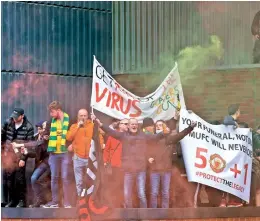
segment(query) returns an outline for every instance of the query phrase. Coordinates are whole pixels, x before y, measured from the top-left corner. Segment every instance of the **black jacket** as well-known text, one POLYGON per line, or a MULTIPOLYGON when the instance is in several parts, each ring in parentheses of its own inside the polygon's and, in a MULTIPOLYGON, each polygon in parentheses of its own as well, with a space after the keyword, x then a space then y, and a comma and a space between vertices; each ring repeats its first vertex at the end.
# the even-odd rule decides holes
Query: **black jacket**
POLYGON ((148 148, 148 152, 151 152, 148 155, 149 158, 154 158, 154 161, 151 165, 149 162, 149 167, 151 171, 167 171, 172 169, 173 153, 175 152, 176 154, 176 144, 193 130, 193 128, 189 127, 176 134, 170 134, 163 139, 161 139, 158 143, 150 145, 150 148, 148 148))
MULTIPOLYGON (((15 129, 15 123, 12 118, 8 119, 4 124, 2 127, 1 134, 1 136, 2 142, 7 143, 7 144, 15 141, 19 143, 20 142, 25 143, 25 141, 32 141, 34 138, 34 129, 32 125, 28 120, 26 116, 24 116, 23 124, 17 129, 15 129)), ((19 154, 21 160, 27 160, 27 156, 25 155, 19 154)), ((8 151, 14 151, 10 149, 12 148, 8 148, 8 151)))
POLYGON ((254 131, 253 131, 252 135, 253 141, 253 147, 254 153, 257 155, 255 156, 260 156, 260 134, 254 131))
POLYGON ((146 171, 147 159, 147 150, 148 142, 152 141, 156 142, 161 139, 165 137, 163 133, 155 134, 145 134, 144 132, 140 131, 135 134, 133 134, 129 132, 120 132, 113 130, 106 126, 102 126, 101 130, 102 129, 109 135, 122 142, 122 167, 124 171, 129 172, 137 172, 146 171))
POLYGON ((260 27, 260 11, 258 11, 255 16, 252 23, 251 30, 252 35, 259 35, 260 33, 260 29, 259 31, 260 27))
POLYGON ((225 117, 223 123, 224 125, 229 126, 231 125, 236 126, 237 124, 236 120, 231 116, 229 115, 225 117))

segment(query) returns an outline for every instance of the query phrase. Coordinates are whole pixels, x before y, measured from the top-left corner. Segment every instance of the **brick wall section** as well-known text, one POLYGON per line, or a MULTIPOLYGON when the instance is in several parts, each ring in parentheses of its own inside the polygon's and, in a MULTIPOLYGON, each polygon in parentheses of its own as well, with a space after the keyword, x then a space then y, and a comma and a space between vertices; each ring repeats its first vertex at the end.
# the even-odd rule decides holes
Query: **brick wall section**
POLYGON ((204 120, 223 120, 223 116, 227 115, 227 108, 229 104, 238 103, 241 105, 241 117, 240 121, 246 122, 253 128, 260 124, 260 113, 259 102, 260 96, 259 92, 260 80, 260 69, 253 69, 249 70, 235 70, 211 72, 206 72, 192 82, 184 86, 185 99, 188 107, 201 116, 204 120), (193 87, 194 83, 198 85, 195 89, 193 87))
MULTIPOLYGON (((240 121, 248 123, 250 127, 254 128, 260 124, 260 68, 254 68, 250 69, 240 69, 218 70, 213 70, 200 72, 191 80, 182 80, 183 89, 187 108, 192 110, 207 121, 216 120, 223 120, 224 116, 227 115, 227 108, 229 104, 236 103, 241 104, 241 117, 240 121)), ((122 86, 140 96, 144 96, 156 89, 165 76, 159 76, 155 74, 133 75, 118 75, 115 77, 122 86)))
MULTIPOLYGON (((202 219, 177 219, 171 221, 174 221, 206 221, 259 221, 260 219, 260 217, 256 217, 252 218, 220 218, 202 219)), ((77 221, 77 219, 2 219, 2 221, 77 221)))

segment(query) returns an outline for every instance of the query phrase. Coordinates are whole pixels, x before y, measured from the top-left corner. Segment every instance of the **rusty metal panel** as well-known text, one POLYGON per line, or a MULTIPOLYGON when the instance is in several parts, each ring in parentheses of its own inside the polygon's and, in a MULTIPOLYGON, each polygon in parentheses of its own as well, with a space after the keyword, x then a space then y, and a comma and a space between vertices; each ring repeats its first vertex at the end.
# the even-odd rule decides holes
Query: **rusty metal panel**
POLYGON ((3 123, 11 114, 14 107, 20 107, 24 108, 26 114, 33 125, 34 125, 39 121, 49 119, 48 109, 47 111, 48 104, 54 100, 58 100, 64 105, 64 111, 68 113, 71 117, 72 121, 76 119, 77 111, 81 108, 85 108, 89 109, 91 93, 92 78, 88 77, 62 76, 42 74, 14 73, 10 72, 1 72, 1 122, 3 123))
POLYGON ((170 58, 175 59, 180 50, 186 47, 200 45, 204 46, 208 44, 210 35, 217 35, 223 44, 224 50, 224 57, 217 65, 227 65, 252 64, 252 51, 254 43, 252 39, 251 30, 251 24, 255 14, 260 10, 260 2, 218 2, 214 1, 206 2, 182 2, 178 1, 166 2, 152 2, 145 1, 141 2, 113 2, 113 74, 126 73, 145 73, 153 71, 163 63, 163 60, 170 58))
POLYGON ((112 69, 111 59, 112 57, 112 41, 111 37, 112 31, 111 25, 112 13, 108 11, 89 10, 74 8, 32 3, 16 2, 2 2, 2 63, 2 70, 14 72, 48 73, 61 75, 92 76, 92 63, 94 54, 110 72, 112 69))

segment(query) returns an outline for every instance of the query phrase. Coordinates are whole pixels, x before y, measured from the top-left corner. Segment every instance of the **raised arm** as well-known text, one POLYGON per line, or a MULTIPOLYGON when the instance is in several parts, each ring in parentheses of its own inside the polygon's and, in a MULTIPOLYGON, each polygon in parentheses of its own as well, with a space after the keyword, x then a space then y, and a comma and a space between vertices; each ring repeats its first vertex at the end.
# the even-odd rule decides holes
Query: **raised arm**
POLYGON ((50 121, 47 121, 45 130, 43 134, 44 135, 45 135, 49 136, 50 134, 51 125, 52 119, 48 120, 50 121))
POLYGON ((167 143, 176 143, 183 139, 183 138, 191 132, 194 128, 195 127, 190 126, 189 127, 180 132, 176 134, 169 134, 167 138, 167 143))
POLYGON ((165 123, 164 122, 163 131, 163 132, 156 134, 146 134, 146 137, 148 140, 159 141, 159 140, 164 138, 170 133, 170 129, 167 127, 165 123))
POLYGON ((102 130, 104 130, 104 132, 108 134, 108 135, 113 137, 118 140, 122 140, 124 137, 125 132, 124 134, 124 132, 120 132, 113 130, 107 126, 106 126, 102 124, 101 127, 102 130))
POLYGON ((101 134, 101 128, 99 131, 99 139, 101 147, 102 149, 106 148, 103 146, 105 146, 105 142, 104 137, 102 132, 101 134))
POLYGON ((44 140, 38 140, 36 141, 32 141, 24 144, 24 147, 30 150, 35 151, 36 148, 45 142, 44 140))
POLYGON ((91 114, 91 119, 97 123, 102 130, 110 136, 111 136, 118 140, 123 140, 125 132, 124 134, 124 132, 120 132, 113 130, 107 126, 103 125, 99 119, 98 120, 94 114, 91 114))
POLYGON ((11 143, 11 144, 15 150, 16 149, 22 148, 21 150, 22 155, 21 153, 20 159, 24 161, 27 160, 28 157, 33 158, 35 157, 36 148, 38 147, 46 141, 43 140, 39 141, 31 141, 26 143, 20 144, 13 142, 15 143, 11 143), (26 154, 25 155, 24 150, 23 148, 24 148, 28 149, 28 153, 26 154))

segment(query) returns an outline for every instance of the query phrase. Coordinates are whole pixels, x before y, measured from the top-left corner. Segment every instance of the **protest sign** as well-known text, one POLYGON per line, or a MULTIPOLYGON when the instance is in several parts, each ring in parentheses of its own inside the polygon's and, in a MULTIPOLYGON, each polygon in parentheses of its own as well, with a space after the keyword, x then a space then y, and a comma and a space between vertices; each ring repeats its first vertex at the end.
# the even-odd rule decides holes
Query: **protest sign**
POLYGON ((197 125, 193 131, 183 139, 181 141, 182 150, 184 159, 187 176, 189 181, 201 183, 224 191, 232 194, 248 202, 249 202, 251 181, 252 159, 253 155, 252 146, 252 132, 247 128, 240 128, 234 129, 234 126, 216 125, 211 125, 202 119, 194 113, 190 113, 186 110, 182 108, 180 116, 180 131, 181 131, 190 125, 192 121, 197 122, 197 125))
POLYGON ((177 64, 175 66, 156 90, 152 93, 144 97, 140 97, 135 95, 120 85, 102 66, 94 56, 93 71, 93 79, 92 88, 91 105, 93 108, 117 119, 132 118, 137 118, 138 120, 142 120, 147 117, 151 117, 155 120, 170 120, 175 114, 176 108, 185 108, 185 103, 178 71, 177 64))

